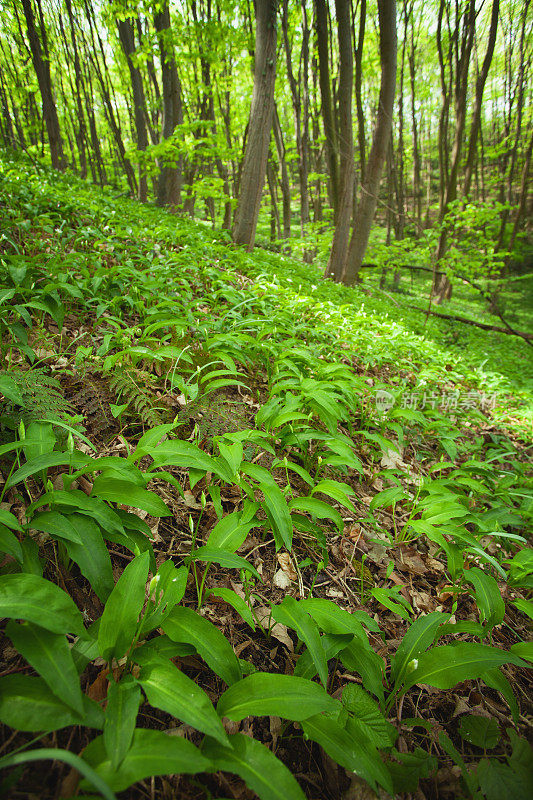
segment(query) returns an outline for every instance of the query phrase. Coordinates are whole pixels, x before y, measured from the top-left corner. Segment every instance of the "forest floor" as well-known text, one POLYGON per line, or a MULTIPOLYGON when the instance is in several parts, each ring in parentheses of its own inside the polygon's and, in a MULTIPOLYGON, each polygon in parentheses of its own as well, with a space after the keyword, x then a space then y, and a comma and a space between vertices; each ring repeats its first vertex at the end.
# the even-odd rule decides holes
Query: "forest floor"
MULTIPOLYGON (((446 625, 438 644, 480 641, 530 659, 532 563, 516 555, 528 551, 531 533, 531 350, 524 341, 495 333, 459 329, 402 309, 402 297, 366 284, 351 290, 322 281, 319 268, 260 248, 249 254, 233 246, 224 232, 102 192, 71 177, 57 177, 5 159, 0 167, 0 295, 3 305, 0 377, 0 447, 33 425, 53 436, 52 452, 65 451, 70 428, 79 456, 128 458, 150 430, 190 443, 209 455, 241 456, 232 482, 178 463, 152 473, 148 488, 167 505, 168 513, 154 514, 151 506, 133 508, 125 497, 107 497, 112 509, 135 511, 155 559, 152 572, 169 558, 178 566, 207 541, 218 520, 243 509, 243 475, 258 508, 252 529, 234 553, 252 564, 255 575, 208 559, 204 585, 198 585, 205 567, 192 562, 183 603, 217 626, 248 670, 292 675, 303 653, 294 629, 271 618, 271 609, 289 597, 326 599, 351 612, 368 614, 368 641, 378 661, 379 687, 373 669, 338 656, 328 660, 327 692, 337 699, 348 684, 363 685, 386 711, 395 730, 394 747, 379 745, 390 768, 395 796, 444 799, 466 796, 465 771, 488 798, 499 796, 479 763, 506 765, 514 730, 526 740, 533 729, 532 679, 527 667, 507 663, 489 687, 476 672, 446 689, 423 681, 392 698, 391 665, 409 625, 423 615, 440 612, 446 625), (268 479, 292 506, 291 536, 268 514, 268 479), (492 721, 485 747, 468 734, 471 716, 492 721), (235 597, 245 600, 254 615, 246 622, 235 597), (489 576, 491 583, 475 583, 469 570, 489 576), (501 598, 482 599, 487 586, 501 598)), ((371 798, 372 790, 301 734, 301 725, 271 716, 251 716, 227 726, 267 745, 294 775, 308 798, 371 798)), ((36 570, 68 592, 89 624, 98 619, 104 606, 87 574, 53 537, 33 532, 39 555, 25 554, 24 571, 36 570)), ((214 774, 147 778, 118 795, 129 798, 251 798, 256 796, 237 775, 220 770, 214 774)), ((1 456, 2 508, 26 528, 44 493, 67 490, 60 460, 13 483, 9 456, 1 456)), ((11 774, 10 798, 73 797, 72 771, 55 761, 11 774)), ((195 652, 175 661, 216 703, 225 684, 195 652)), ((177 732, 199 745, 199 731, 144 703, 137 726, 177 732)), ((92 736, 87 729, 71 725, 42 737, 39 745, 81 752, 92 736)), ((92 660, 80 677, 87 696, 105 703, 108 679, 101 659, 92 660)), ((5 634, 0 642, 1 676, 32 673, 5 634)), ((114 578, 118 578, 136 554, 117 539, 108 543, 114 578)), ((1 755, 30 742, 36 735, 2 726, 1 755)), ((71 488, 98 496, 97 475, 81 470, 71 488)), ((137 461, 141 472, 150 469, 152 447, 137 461)), ((15 570, 16 560, 7 549, 2 573, 15 570)))

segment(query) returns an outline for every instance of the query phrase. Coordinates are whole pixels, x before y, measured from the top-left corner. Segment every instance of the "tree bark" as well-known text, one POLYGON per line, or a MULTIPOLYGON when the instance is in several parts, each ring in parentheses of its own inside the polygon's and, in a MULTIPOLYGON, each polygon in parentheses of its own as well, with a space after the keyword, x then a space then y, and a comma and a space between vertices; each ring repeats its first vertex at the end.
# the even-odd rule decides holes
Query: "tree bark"
POLYGON ((319 81, 322 104, 322 114, 326 144, 326 159, 330 179, 329 186, 330 202, 336 213, 339 198, 338 181, 337 145, 332 105, 329 68, 328 43, 328 21, 326 4, 325 0, 315 0, 315 10, 319 75, 319 81))
POLYGON ((470 129, 468 151, 465 166, 465 174, 463 188, 463 194, 465 197, 469 196, 476 153, 479 128, 480 128, 481 112, 483 94, 486 81, 491 63, 495 45, 498 25, 499 11, 499 0, 493 0, 490 27, 487 48, 481 71, 476 82, 475 98, 470 129))
POLYGON ((276 69, 276 28, 277 0, 255 0, 256 24, 254 82, 249 121, 249 128, 240 181, 240 192, 235 217, 233 239, 236 244, 246 244, 249 250, 253 249, 267 164, 274 106, 274 93, 276 69))
POLYGON ((43 52, 35 24, 35 20, 31 0, 21 0, 25 17, 33 64, 37 78, 42 101, 43 116, 47 132, 52 166, 59 170, 64 170, 65 166, 62 141, 57 111, 52 88, 50 69, 50 62, 47 56, 47 48, 45 40, 42 44, 46 55, 43 59, 43 52))
POLYGON ((354 177, 354 158, 352 112, 353 68, 353 60, 351 36, 351 0, 335 0, 337 21, 340 64, 338 97, 339 105, 340 181, 336 221, 330 256, 325 275, 337 281, 341 278, 347 254, 353 205, 354 177))
POLYGON ((354 229, 342 278, 345 284, 352 285, 356 279, 364 257, 377 203, 377 196, 391 132, 396 82, 397 50, 396 17, 396 0, 378 0, 378 7, 380 38, 381 81, 377 119, 371 149, 366 168, 365 180, 362 184, 362 194, 354 220, 354 229))
MULTIPOLYGON (((117 26, 119 37, 129 70, 133 96, 134 108, 134 116, 138 151, 145 151, 148 144, 146 125, 146 106, 141 74, 138 68, 133 62, 132 57, 135 51, 134 32, 132 18, 127 18, 123 20, 117 20, 117 26)), ((147 179, 144 166, 140 164, 138 170, 138 200, 145 203, 147 199, 147 179)))
MULTIPOLYGON (((177 125, 183 123, 183 113, 181 93, 181 85, 179 80, 171 35, 170 15, 168 2, 165 2, 160 10, 154 16, 154 25, 159 36, 163 101, 163 112, 161 141, 167 140, 173 133, 177 125)), ((181 155, 177 156, 164 157, 158 181, 156 203, 160 206, 168 205, 175 208, 180 204, 181 196, 183 159, 181 155), (175 164, 167 163, 171 161, 177 162, 175 164)))
POLYGON ((274 108, 273 129, 281 175, 281 186, 283 206, 283 239, 289 239, 291 234, 291 202, 290 185, 285 153, 285 148, 281 126, 276 106, 274 108))

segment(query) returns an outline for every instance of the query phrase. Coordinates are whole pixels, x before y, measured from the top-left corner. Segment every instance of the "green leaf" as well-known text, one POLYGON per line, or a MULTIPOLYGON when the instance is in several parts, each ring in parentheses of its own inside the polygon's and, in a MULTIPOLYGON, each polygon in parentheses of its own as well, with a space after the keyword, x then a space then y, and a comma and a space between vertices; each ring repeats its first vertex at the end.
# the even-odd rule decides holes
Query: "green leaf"
POLYGON ((354 717, 353 721, 358 729, 366 736, 373 745, 379 748, 386 748, 393 745, 398 735, 395 728, 384 716, 375 700, 357 684, 351 683, 344 688, 342 695, 342 703, 345 709, 354 717))
POLYGON ((76 633, 80 635, 85 631, 82 615, 68 594, 51 582, 37 575, 27 574, 12 574, 0 576, 0 617, 5 617, 25 620, 36 624, 54 633, 76 633))
POLYGON ((22 531, 23 529, 15 516, 11 513, 5 509, 0 508, 0 523, 9 528, 13 530, 22 531))
MULTIPOLYGON (((179 440, 168 440, 153 449, 148 449, 147 453, 153 458, 152 470, 157 467, 166 466, 175 466, 180 468, 201 470, 204 472, 212 472, 218 475, 217 465, 215 459, 211 456, 192 443, 179 440)), ((142 450, 138 449, 135 453, 135 458, 145 454, 142 450)))
POLYGON ((141 638, 155 628, 159 627, 164 619, 168 616, 173 608, 182 600, 186 589, 188 570, 184 565, 177 570, 172 560, 170 559, 162 563, 152 581, 151 597, 148 602, 147 612, 144 618, 141 630, 141 638))
POLYGON ((128 752, 134 733, 141 697, 140 689, 130 675, 125 675, 118 683, 112 680, 109 685, 107 696, 107 703, 103 736, 104 743, 107 754, 111 761, 111 765, 114 769, 118 768, 128 752))
POLYGON ((211 701, 205 692, 192 680, 171 663, 158 662, 146 665, 142 670, 138 680, 143 689, 150 704, 170 714, 180 720, 211 736, 224 745, 228 745, 228 737, 211 701))
POLYGON ((491 749, 495 747, 501 736, 499 726, 494 718, 488 718, 477 715, 465 715, 461 717, 459 728, 459 733, 464 740, 482 749, 491 749))
POLYGON ((100 529, 94 520, 89 517, 79 514, 71 514, 65 517, 72 532, 76 532, 78 538, 82 539, 82 545, 72 539, 63 541, 70 559, 77 563, 81 572, 89 582, 92 588, 100 600, 105 603, 114 587, 114 581, 111 560, 100 529))
POLYGON ((262 581, 261 577, 254 566, 244 558, 233 553, 206 545, 200 547, 195 550, 191 557, 195 561, 213 562, 228 568, 242 569, 251 573, 257 580, 262 581))
POLYGON ((479 678, 487 671, 506 663, 513 663, 519 666, 525 666, 524 662, 512 653, 482 644, 461 642, 454 644, 435 647, 428 652, 421 654, 414 669, 406 675, 403 687, 403 691, 418 683, 423 683, 445 690, 453 687, 464 680, 471 680, 479 678))
POLYGON ((75 450, 73 453, 69 453, 51 452, 37 455, 32 458, 27 460, 25 464, 13 473, 8 483, 8 487, 13 486, 31 476, 54 467, 64 465, 71 465, 76 469, 84 466, 90 460, 88 456, 75 450))
POLYGON ((300 607, 308 612, 323 632, 334 634, 352 634, 367 638, 361 625, 365 625, 370 630, 378 633, 380 630, 378 624, 364 611, 351 612, 340 608, 332 601, 319 598, 310 598, 299 601, 300 607))
POLYGON ((23 552, 20 543, 15 534, 2 524, 0 524, 0 552, 5 553, 13 557, 17 561, 22 565, 23 559, 23 552))
POLYGON ((192 609, 177 605, 162 624, 163 631, 174 641, 192 644, 211 669, 229 685, 241 679, 241 671, 238 660, 229 642, 221 632, 210 622, 192 609))
POLYGON ((317 715, 302 721, 302 728, 306 737, 318 743, 335 762, 351 772, 355 772, 362 777, 376 790, 378 783, 391 794, 393 794, 392 780, 380 754, 371 744, 358 734, 358 730, 345 728, 335 719, 321 715, 317 715))
MULTIPOLYGON (((97 737, 84 749, 83 758, 106 782, 115 792, 123 791, 133 784, 148 777, 164 775, 191 774, 211 771, 211 763, 192 743, 181 737, 171 736, 159 731, 137 728, 134 733, 131 747, 118 769, 114 768, 106 752, 102 736, 97 737)), ((88 783, 84 780, 81 785, 82 790, 88 790, 88 783)))
POLYGON ((211 590, 209 596, 221 597, 220 598, 231 605, 248 625, 255 631, 255 622, 252 611, 246 601, 233 590, 221 587, 216 588, 211 590))
POLYGON ((345 507, 353 511, 357 510, 350 499, 349 499, 354 493, 353 489, 348 484, 333 480, 328 479, 321 481, 315 485, 311 492, 311 496, 319 492, 328 495, 345 507))
POLYGON ((533 642, 529 641, 530 642, 520 642, 512 645, 510 649, 512 653, 521 658, 533 662, 533 642))
POLYGON ((492 627, 502 623, 505 613, 505 604, 498 587, 497 580, 477 567, 473 567, 464 571, 464 579, 474 585, 476 601, 479 611, 481 622, 486 622, 488 626, 492 627))
POLYGON ((64 634, 53 633, 39 626, 29 622, 17 624, 14 620, 10 620, 6 628, 6 632, 19 652, 33 668, 46 682, 53 693, 79 715, 83 715, 83 703, 78 674, 75 667, 70 647, 64 634))
POLYGON ((370 645, 366 636, 354 636, 350 643, 339 652, 339 657, 345 668, 360 675, 363 680, 363 684, 367 690, 371 692, 382 701, 384 697, 383 677, 384 669, 384 661, 374 650, 370 645))
POLYGON ((332 520, 341 533, 344 527, 343 520, 339 512, 326 502, 317 499, 313 497, 298 497, 290 502, 289 507, 291 511, 297 510, 306 512, 319 519, 328 519, 332 520))
MULTIPOLYGON (((324 651, 326 662, 333 658, 349 644, 353 637, 353 634, 326 634, 320 637, 321 645, 324 651)), ((312 679, 317 673, 317 668, 309 650, 305 650, 299 657, 294 670, 294 675, 308 679, 312 679)))
POLYGON ((131 482, 114 478, 109 478, 103 474, 95 478, 91 495, 110 502, 122 504, 143 510, 155 517, 171 516, 172 513, 160 497, 153 492, 142 488, 131 482))
POLYGON ((24 453, 27 461, 31 461, 39 456, 51 453, 57 440, 51 423, 33 422, 26 428, 26 439, 24 442, 24 453))
POLYGON ((240 521, 242 516, 241 512, 234 512, 225 516, 219 520, 208 536, 207 543, 208 547, 234 552, 242 545, 251 528, 254 527, 255 521, 249 521, 244 524, 240 521))
POLYGON ((533 621, 533 601, 520 598, 511 601, 519 610, 526 615, 533 621))
POLYGON ((529 788, 525 783, 524 776, 514 770, 507 765, 493 759, 482 759, 479 763, 477 769, 477 775, 480 787, 486 800, 518 800, 516 798, 527 797, 529 789, 533 783, 529 778, 529 788))
POLYGON ((292 545, 293 525, 286 499, 283 493, 276 484, 262 483, 258 486, 264 496, 264 501, 263 505, 271 523, 276 539, 276 543, 278 548, 283 544, 290 552, 292 545))
POLYGON ((450 619, 450 615, 440 612, 431 612, 431 613, 418 617, 410 626, 391 661, 391 674, 393 679, 397 684, 401 683, 407 667, 409 663, 427 649, 435 640, 438 628, 450 619))
POLYGON ((315 664, 321 681, 325 688, 327 684, 328 674, 327 664, 324 649, 321 643, 318 627, 307 611, 301 607, 293 597, 286 596, 280 605, 272 605, 272 616, 274 620, 296 631, 300 641, 305 643, 315 664))
POLYGON ((263 716, 276 716, 295 721, 299 721, 324 711, 331 711, 338 708, 337 702, 331 698, 319 684, 299 677, 258 672, 247 677, 227 689, 218 701, 217 710, 220 717, 226 716, 235 721, 239 721, 248 715, 263 716))
POLYGON ((93 728, 102 729, 104 724, 104 711, 92 700, 83 694, 83 715, 78 715, 53 694, 43 679, 24 675, 13 674, 0 678, 0 720, 6 725, 16 730, 31 732, 57 730, 70 725, 83 725, 93 728))
POLYGON ((112 657, 120 658, 125 654, 131 645, 137 629, 138 619, 145 600, 145 585, 147 580, 149 565, 149 552, 144 552, 133 559, 124 570, 108 599, 101 617, 98 638, 98 642, 100 654, 106 661, 111 661, 112 657))
POLYGON ((29 524, 31 529, 47 533, 57 539, 71 541, 83 547, 84 541, 83 535, 78 531, 72 520, 73 515, 63 514, 56 511, 46 511, 35 514, 29 524))
POLYGON ((10 375, 3 373, 5 374, 0 374, 0 393, 14 404, 24 407, 25 403, 23 396, 20 392, 17 384, 10 375))
POLYGON ((256 740, 239 733, 229 737, 230 747, 224 747, 212 740, 206 740, 201 750, 213 763, 213 769, 238 774, 245 782, 248 787, 262 800, 304 800, 305 796, 294 777, 284 764, 265 746, 256 740))
POLYGON ((97 521, 101 529, 107 534, 116 533, 123 536, 124 530, 119 515, 104 502, 97 498, 88 496, 80 490, 73 490, 67 491, 59 490, 46 493, 28 507, 26 516, 30 517, 34 510, 48 504, 55 504, 92 517, 97 521))

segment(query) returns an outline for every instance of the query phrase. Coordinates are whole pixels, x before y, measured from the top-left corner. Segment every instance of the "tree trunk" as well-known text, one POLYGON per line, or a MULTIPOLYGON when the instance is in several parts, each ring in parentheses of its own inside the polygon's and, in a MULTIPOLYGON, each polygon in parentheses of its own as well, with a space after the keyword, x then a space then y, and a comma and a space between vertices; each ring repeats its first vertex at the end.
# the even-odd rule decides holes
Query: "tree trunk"
POLYGON ((475 98, 470 130, 468 151, 466 161, 463 194, 466 198, 469 195, 476 153, 478 134, 480 126, 482 100, 485 85, 491 63, 495 45, 498 25, 499 11, 499 0, 493 0, 490 28, 486 52, 481 71, 476 82, 475 98))
POLYGON ((22 0, 22 4, 26 21, 33 65, 37 78, 42 101, 43 116, 47 131, 52 166, 60 171, 65 169, 63 146, 55 101, 53 95, 50 70, 50 61, 47 54, 47 43, 43 40, 44 57, 36 27, 31 0, 22 0))
POLYGON ((276 107, 274 107, 273 129, 280 167, 281 177, 281 187, 283 206, 283 239, 289 239, 291 234, 291 199, 289 178, 285 155, 285 147, 279 118, 276 107))
POLYGON ((253 250, 268 157, 274 104, 274 93, 276 69, 276 26, 277 0, 255 0, 256 24, 254 82, 249 121, 249 128, 240 181, 240 192, 235 217, 233 239, 236 244, 246 244, 249 250, 253 250))
POLYGON ((366 0, 361 0, 360 15, 357 45, 355 52, 355 95, 357 112, 358 132, 358 140, 361 180, 363 183, 365 177, 366 159, 366 151, 365 128, 364 114, 362 100, 362 58, 364 41, 366 17, 366 0))
MULTIPOLYGON (((145 151, 148 144, 146 125, 146 106, 141 74, 138 68, 133 62, 132 57, 135 51, 134 32, 133 23, 131 17, 123 20, 117 20, 117 26, 119 37, 129 70, 132 88, 134 107, 134 116, 138 151, 145 151)), ((138 200, 145 203, 147 199, 147 180, 144 166, 140 164, 138 170, 138 200)))
POLYGON ((353 60, 351 36, 351 0, 335 0, 338 34, 340 64, 338 97, 339 101, 340 183, 336 222, 330 255, 325 275, 339 281, 342 275, 347 254, 353 205, 354 177, 354 160, 352 110, 353 60))
POLYGON ((328 21, 326 4, 325 0, 315 0, 316 18, 316 27, 319 73, 319 80, 322 103, 322 113, 326 145, 326 153, 327 165, 330 179, 329 188, 330 200, 332 207, 336 211, 339 197, 338 180, 337 146, 332 105, 329 69, 328 42, 328 21))
MULTIPOLYGON (((181 87, 178 75, 171 35, 170 15, 168 2, 165 2, 161 10, 154 15, 154 24, 159 37, 160 49, 163 100, 163 113, 161 141, 167 140, 173 133, 177 125, 183 124, 183 114, 181 94, 181 87)), ((157 205, 161 206, 168 205, 174 207, 179 206, 181 199, 182 173, 183 163, 182 156, 171 155, 162 159, 163 163, 158 181, 157 192, 157 205)))
POLYGON ((396 0, 378 0, 378 7, 380 38, 381 81, 377 119, 371 149, 366 168, 365 180, 362 184, 362 194, 354 221, 354 229, 342 278, 345 284, 352 285, 358 275, 365 253, 377 203, 377 198, 381 176, 387 152, 391 132, 396 82, 397 50, 396 19, 396 0))

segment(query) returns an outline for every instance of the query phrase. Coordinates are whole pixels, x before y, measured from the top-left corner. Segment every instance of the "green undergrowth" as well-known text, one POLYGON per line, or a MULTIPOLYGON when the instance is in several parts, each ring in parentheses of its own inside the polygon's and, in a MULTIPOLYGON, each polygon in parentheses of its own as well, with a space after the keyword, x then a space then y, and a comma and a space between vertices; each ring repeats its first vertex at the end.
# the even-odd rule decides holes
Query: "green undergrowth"
MULTIPOLYGON (((0 177, 1 416, 0 605, 8 656, 0 677, 0 718, 11 747, 1 755, 5 787, 33 787, 26 763, 49 758, 76 770, 72 796, 114 796, 153 776, 172 776, 171 790, 186 798, 192 784, 210 798, 228 792, 216 774, 237 775, 260 799, 314 797, 335 797, 357 779, 390 797, 415 792, 420 780, 431 797, 439 766, 456 766, 456 797, 526 796, 533 786, 527 731, 527 687, 530 680, 533 560, 530 542, 532 507, 526 443, 531 399, 515 368, 497 371, 503 346, 517 363, 527 345, 484 333, 485 363, 479 366, 479 352, 443 343, 439 327, 408 315, 374 290, 348 289, 322 281, 319 268, 259 248, 252 255, 230 244, 228 234, 79 182, 3 158, 0 177), (338 766, 337 789, 318 765, 324 753, 338 766), (459 726, 445 705, 451 689, 461 701, 459 726), (273 579, 277 556, 285 566, 284 591, 273 579), (424 592, 408 593, 427 571, 424 592)), ((158 780, 153 785, 162 798, 170 785, 158 780)))

